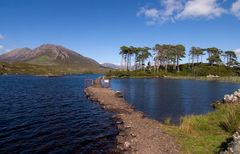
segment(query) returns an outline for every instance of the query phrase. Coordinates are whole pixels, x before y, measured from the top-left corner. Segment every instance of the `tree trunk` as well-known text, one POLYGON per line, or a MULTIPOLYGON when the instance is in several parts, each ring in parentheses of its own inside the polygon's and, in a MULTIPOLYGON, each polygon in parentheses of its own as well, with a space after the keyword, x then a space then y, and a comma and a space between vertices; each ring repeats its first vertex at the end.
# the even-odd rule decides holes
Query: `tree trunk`
POLYGON ((177 72, 179 72, 179 57, 177 57, 177 72))
POLYGON ((134 61, 135 68, 135 72, 137 69, 137 59, 135 54, 135 63, 134 61))
POLYGON ((121 71, 124 67, 123 66, 123 56, 122 54, 121 63, 121 71))
POLYGON ((124 67, 126 71, 127 69, 127 56, 125 54, 124 61, 124 67))
POLYGON ((167 72, 168 67, 168 63, 166 59, 165 64, 165 72, 167 72))
POLYGON ((177 57, 178 56, 175 56, 173 69, 176 70, 177 68, 176 62, 177 60, 176 61, 177 57))
POLYGON ((128 68, 129 62, 129 55, 127 53, 126 61, 127 59, 126 63, 127 67, 127 71, 130 69, 128 68))
POLYGON ((154 61, 154 73, 156 72, 156 68, 157 64, 156 66, 156 61, 154 61))
POLYGON ((194 64, 194 56, 192 54, 192 67, 194 64))
POLYGON ((129 67, 131 71, 131 55, 129 55, 129 67))

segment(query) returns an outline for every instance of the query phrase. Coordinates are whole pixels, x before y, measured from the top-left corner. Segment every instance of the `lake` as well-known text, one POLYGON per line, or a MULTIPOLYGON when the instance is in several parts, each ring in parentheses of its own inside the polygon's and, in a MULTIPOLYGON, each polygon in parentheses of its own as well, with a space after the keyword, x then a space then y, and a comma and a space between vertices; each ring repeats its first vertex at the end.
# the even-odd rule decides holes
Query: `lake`
POLYGON ((232 83, 228 83, 213 81, 184 80, 164 79, 112 79, 111 82, 111 88, 123 92, 124 98, 138 110, 144 112, 144 114, 151 118, 161 121, 161 122, 170 117, 174 123, 179 123, 181 116, 193 114, 203 114, 213 110, 211 103, 218 100, 222 99, 225 94, 231 94, 236 90, 240 88, 240 84, 232 83))
POLYGON ((87 100, 83 92, 84 86, 84 81, 87 77, 94 79, 100 75, 75 75, 56 78, 54 78, 27 76, 0 76, 0 153, 55 153, 105 153, 110 149, 115 147, 117 131, 116 125, 112 119, 112 114, 103 110, 100 106, 87 100))
MULTIPOLYGON (((73 153, 105 153, 116 147, 116 138, 118 131, 115 123, 111 117, 113 114, 105 111, 97 104, 90 101, 86 98, 83 92, 85 79, 95 79, 101 75, 70 75, 72 76, 59 77, 55 78, 28 76, 0 76, 0 153, 73 153)), ((171 117, 176 124, 181 116, 189 114, 202 114, 213 110, 210 104, 214 101, 221 99, 224 94, 232 92, 240 88, 240 84, 225 83, 210 81, 180 80, 158 79, 113 79, 110 84, 113 89, 122 91, 127 101, 135 106, 137 110, 143 111, 149 117, 162 121, 167 117, 171 117)))

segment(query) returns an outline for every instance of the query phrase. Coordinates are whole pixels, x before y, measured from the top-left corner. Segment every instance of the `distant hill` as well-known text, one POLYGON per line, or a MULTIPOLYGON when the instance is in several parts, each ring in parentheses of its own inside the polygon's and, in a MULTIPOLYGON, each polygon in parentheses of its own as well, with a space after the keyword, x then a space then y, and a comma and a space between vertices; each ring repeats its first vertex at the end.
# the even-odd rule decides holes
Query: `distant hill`
POLYGON ((101 65, 108 68, 117 69, 121 69, 121 66, 110 63, 105 63, 101 64, 101 65))
POLYGON ((22 48, 16 49, 4 54, 0 55, 0 60, 1 62, 14 63, 24 63, 28 64, 45 66, 64 70, 65 69, 72 70, 77 71, 75 70, 87 71, 100 70, 104 70, 105 68, 99 64, 99 63, 94 60, 87 57, 85 57, 76 52, 59 45, 48 44, 44 44, 34 49, 26 48, 22 48))

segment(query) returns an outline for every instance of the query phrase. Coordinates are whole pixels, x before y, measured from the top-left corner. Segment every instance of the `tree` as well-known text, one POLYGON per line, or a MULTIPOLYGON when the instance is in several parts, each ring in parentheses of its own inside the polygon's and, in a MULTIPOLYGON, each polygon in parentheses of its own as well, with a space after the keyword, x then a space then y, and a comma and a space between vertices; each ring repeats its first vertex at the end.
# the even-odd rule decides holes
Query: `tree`
POLYGON ((127 64, 128 68, 127 70, 129 70, 129 67, 131 71, 132 65, 131 67, 132 55, 133 55, 135 51, 135 47, 131 46, 132 47, 129 47, 127 52, 128 58, 128 66, 127 64))
POLYGON ((165 45, 156 44, 154 48, 153 49, 154 53, 155 51, 155 57, 154 57, 156 68, 157 66, 157 72, 159 71, 159 67, 162 65, 165 66, 165 70, 167 70, 167 56, 166 52, 167 46, 165 45))
POLYGON ((207 60, 208 60, 210 65, 213 65, 215 63, 219 63, 223 61, 220 59, 220 55, 221 51, 217 48, 213 47, 212 48, 208 48, 207 50, 208 54, 209 55, 207 60))
POLYGON ((134 62, 135 70, 137 70, 137 61, 138 63, 137 58, 138 57, 140 50, 141 52, 141 48, 137 47, 135 47, 131 46, 130 48, 132 52, 132 55, 133 53, 135 60, 134 58, 134 62))
POLYGON ((175 65, 175 64, 177 60, 177 57, 179 62, 181 56, 181 52, 180 49, 182 50, 180 46, 179 47, 178 49, 176 46, 175 46, 167 44, 159 45, 161 44, 156 44, 154 48, 153 49, 155 53, 155 58, 154 56, 155 64, 157 64, 158 65, 157 72, 159 68, 162 64, 165 68, 166 73, 168 70, 168 66, 171 62, 172 63, 175 65))
POLYGON ((227 64, 228 66, 232 66, 238 63, 237 61, 237 57, 235 52, 233 51, 226 51, 225 53, 227 60, 227 64))
POLYGON ((128 48, 127 46, 121 46, 120 48, 120 52, 118 53, 122 56, 121 63, 121 67, 124 68, 125 68, 126 61, 126 57, 128 48))
POLYGON ((142 48, 139 48, 140 51, 137 57, 137 61, 141 63, 141 69, 143 72, 144 68, 145 62, 148 58, 152 56, 150 52, 148 51, 152 48, 146 47, 142 48))
POLYGON ((127 71, 129 70, 129 65, 131 68, 131 57, 133 53, 133 50, 129 47, 125 46, 121 46, 123 47, 120 47, 120 53, 118 54, 122 55, 122 64, 123 62, 125 66, 127 71))
POLYGON ((192 62, 193 65, 194 63, 195 56, 197 59, 197 63, 199 63, 199 56, 200 56, 204 55, 204 51, 207 50, 199 47, 191 47, 190 54, 192 57, 191 56, 192 62))
POLYGON ((199 48, 201 47, 196 47, 195 50, 195 54, 197 58, 197 63, 199 63, 199 56, 205 55, 204 54, 205 49, 199 48))
POLYGON ((175 56, 176 54, 177 64, 177 72, 179 72, 179 62, 181 59, 181 58, 185 57, 185 47, 182 45, 176 45, 175 47, 176 51, 175 56))
POLYGON ((191 56, 192 64, 193 65, 194 64, 194 60, 196 56, 197 52, 197 51, 196 47, 191 47, 191 50, 189 52, 189 56, 191 56))

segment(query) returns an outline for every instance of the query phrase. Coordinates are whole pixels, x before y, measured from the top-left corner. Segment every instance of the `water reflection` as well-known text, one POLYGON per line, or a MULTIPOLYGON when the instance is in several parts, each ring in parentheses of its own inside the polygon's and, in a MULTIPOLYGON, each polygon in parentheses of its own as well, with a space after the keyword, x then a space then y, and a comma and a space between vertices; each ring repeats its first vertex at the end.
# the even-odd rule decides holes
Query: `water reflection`
POLYGON ((123 92, 124 96, 129 103, 134 105, 137 109, 144 112, 148 116, 158 120, 163 121, 167 117, 171 117, 174 122, 178 123, 181 116, 192 114, 200 114, 208 112, 213 110, 210 104, 215 101, 220 99, 225 95, 223 94, 231 93, 239 88, 240 88, 240 84, 218 82, 212 81, 181 80, 161 79, 113 79, 111 82, 111 87, 116 90, 123 92))

